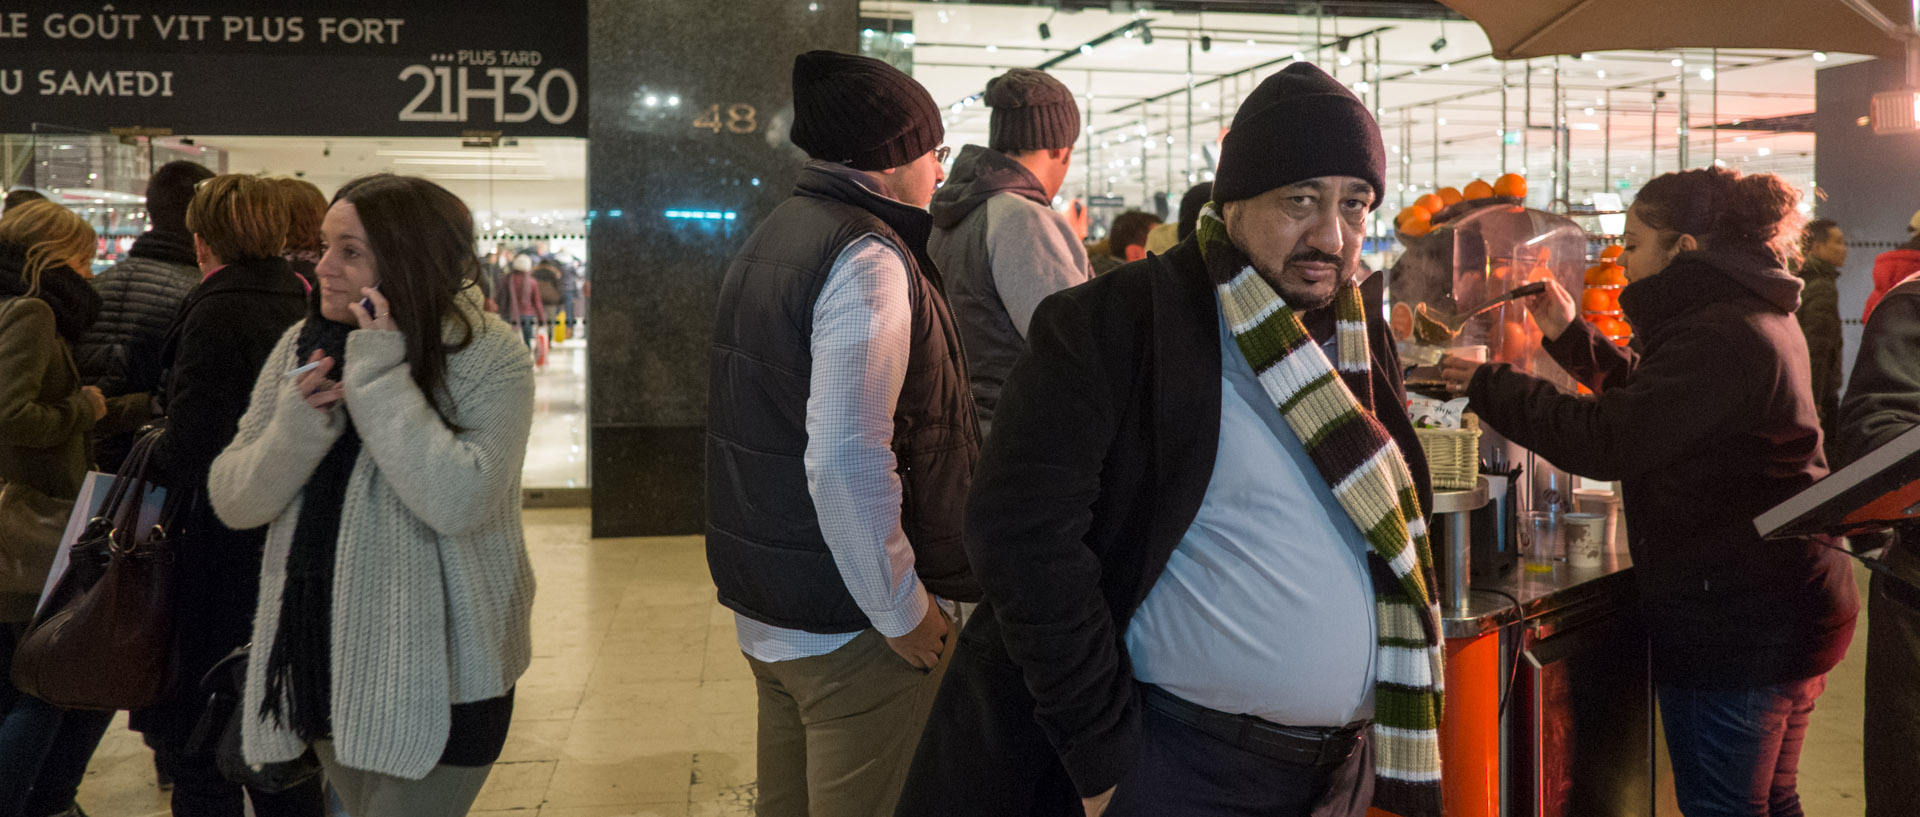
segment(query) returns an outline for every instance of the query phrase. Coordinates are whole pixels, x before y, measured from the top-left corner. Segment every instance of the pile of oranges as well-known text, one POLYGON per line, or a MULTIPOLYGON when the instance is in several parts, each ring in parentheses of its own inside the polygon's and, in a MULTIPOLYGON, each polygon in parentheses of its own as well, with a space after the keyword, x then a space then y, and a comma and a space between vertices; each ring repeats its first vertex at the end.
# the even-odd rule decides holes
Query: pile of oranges
POLYGON ((1402 234, 1414 237, 1426 235, 1435 227, 1434 218, 1438 213, 1464 200, 1475 200, 1493 197, 1524 199, 1527 192, 1526 180, 1522 175, 1509 173, 1499 177, 1493 184, 1477 179, 1465 186, 1464 191, 1449 187, 1424 195, 1396 215, 1395 224, 1402 234))
POLYGON ((1616 244, 1603 249, 1599 262, 1586 270, 1584 278, 1585 285, 1580 304, 1583 318, 1617 345, 1625 346, 1632 339, 1632 327, 1623 319, 1618 300, 1620 292, 1628 283, 1624 268, 1617 262, 1624 249, 1616 244))

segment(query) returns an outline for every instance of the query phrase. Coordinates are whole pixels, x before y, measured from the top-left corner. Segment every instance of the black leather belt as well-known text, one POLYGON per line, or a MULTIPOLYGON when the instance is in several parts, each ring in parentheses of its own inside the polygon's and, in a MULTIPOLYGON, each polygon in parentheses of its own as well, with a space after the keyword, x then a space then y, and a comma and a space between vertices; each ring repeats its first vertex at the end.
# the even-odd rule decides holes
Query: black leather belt
POLYGON ((1140 685, 1144 705, 1179 722, 1247 751, 1290 764, 1315 768, 1335 766, 1348 760, 1371 722, 1360 721, 1341 727, 1299 727, 1282 725, 1251 716, 1225 713, 1184 700, 1156 686, 1144 683, 1140 685))

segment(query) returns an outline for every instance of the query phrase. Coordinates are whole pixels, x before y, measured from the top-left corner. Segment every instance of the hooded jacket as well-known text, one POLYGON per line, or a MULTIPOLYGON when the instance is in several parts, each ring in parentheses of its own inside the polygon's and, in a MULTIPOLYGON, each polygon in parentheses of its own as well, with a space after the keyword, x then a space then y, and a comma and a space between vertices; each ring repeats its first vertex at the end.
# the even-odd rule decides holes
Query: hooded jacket
POLYGON ((1016 357, 1025 349, 1028 326, 1035 307, 1045 296, 1091 279, 1087 256, 1065 217, 1049 207, 1049 198, 1038 179, 1026 168, 998 151, 970 144, 962 150, 945 185, 935 194, 930 208, 934 226, 928 245, 929 254, 946 278, 954 315, 968 355, 969 381, 983 435, 987 432, 1003 385, 1016 357))
POLYGON ((1807 347, 1794 317, 1802 284, 1765 250, 1682 253, 1660 274, 1633 283, 1622 292, 1621 305, 1643 347, 1640 355, 1611 345, 1586 321, 1576 321, 1545 349, 1598 398, 1565 395, 1551 384, 1499 364, 1482 367, 1467 387, 1473 410, 1502 435, 1582 477, 1622 481, 1640 609, 1652 640, 1654 674, 1660 682, 1692 687, 1754 687, 1822 675, 1839 661, 1849 644, 1858 603, 1846 557, 1811 539, 1764 541, 1751 520, 1827 474, 1808 376, 1807 347))
POLYGON ((1895 249, 1877 256, 1874 263, 1873 276, 1874 289, 1867 299, 1862 315, 1863 324, 1869 319, 1880 300, 1891 290, 1916 273, 1920 273, 1920 235, 1916 235, 1906 243, 1895 249))

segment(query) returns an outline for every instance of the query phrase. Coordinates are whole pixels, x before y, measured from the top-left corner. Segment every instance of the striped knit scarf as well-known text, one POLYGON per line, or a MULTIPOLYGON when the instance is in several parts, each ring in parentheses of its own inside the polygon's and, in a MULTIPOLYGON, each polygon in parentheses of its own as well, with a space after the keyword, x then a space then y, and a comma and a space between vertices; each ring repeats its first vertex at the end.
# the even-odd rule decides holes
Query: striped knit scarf
POLYGON ((1375 695, 1376 784, 1373 805, 1406 817, 1436 817, 1441 813, 1440 762, 1437 729, 1442 707, 1443 655, 1428 535, 1412 475, 1398 447, 1374 414, 1366 319, 1358 286, 1349 282, 1336 293, 1338 371, 1293 311, 1230 242, 1217 204, 1208 204, 1198 220, 1199 245, 1235 339, 1262 384, 1369 545, 1378 626, 1375 695))

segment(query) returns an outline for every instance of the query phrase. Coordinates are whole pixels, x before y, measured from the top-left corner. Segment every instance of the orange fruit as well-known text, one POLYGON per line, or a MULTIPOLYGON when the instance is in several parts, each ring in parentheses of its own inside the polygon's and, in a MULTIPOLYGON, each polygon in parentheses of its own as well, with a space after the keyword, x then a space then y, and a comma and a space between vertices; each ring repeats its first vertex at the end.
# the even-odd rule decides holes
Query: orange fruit
POLYGON ((1437 213, 1442 210, 1448 205, 1440 196, 1430 193, 1420 197, 1415 204, 1424 208, 1430 213, 1437 213))
POLYGON ((1603 275, 1602 285, 1624 287, 1629 283, 1623 267, 1617 264, 1608 264, 1603 275))
POLYGON ((1583 310, 1589 312, 1610 312, 1618 309, 1617 296, 1614 290, 1595 288, 1589 288, 1584 291, 1581 303, 1583 310))
POLYGON ((1403 224, 1417 212, 1423 217, 1430 221, 1431 217, 1431 211, 1416 203, 1403 208, 1395 217, 1395 222, 1396 226, 1403 224))
POLYGON ((1592 322, 1595 327, 1602 334, 1610 338, 1616 338, 1623 335, 1631 335, 1631 327, 1623 321, 1612 317, 1603 316, 1596 319, 1592 322))
POLYGON ((1593 286, 1605 284, 1603 280, 1605 275, 1607 264, 1596 264, 1587 268, 1584 273, 1583 282, 1586 286, 1593 286))
POLYGON ((1404 219, 1398 221, 1398 226, 1401 232, 1409 236, 1417 237, 1427 235, 1432 229, 1431 217, 1429 211, 1422 207, 1416 205, 1407 209, 1404 219))
POLYGON ((1493 187, 1494 195, 1505 197, 1524 198, 1527 193, 1527 184, 1525 178, 1518 174, 1508 173, 1498 178, 1493 187))
POLYGON ((1447 187, 1439 189, 1435 194, 1443 201, 1446 206, 1451 206, 1458 203, 1464 199, 1463 194, 1455 188, 1451 187, 1447 187))
POLYGON ((1613 338, 1613 341, 1616 346, 1624 347, 1629 345, 1632 339, 1632 335, 1630 331, 1625 334, 1613 338))
POLYGON ((1400 340, 1406 340, 1412 337, 1414 328, 1414 316, 1413 311, 1405 302, 1394 304, 1390 314, 1390 327, 1395 337, 1400 340))
POLYGON ((1604 248, 1600 254, 1600 259, 1609 260, 1620 257, 1624 253, 1624 248, 1619 245, 1611 245, 1604 248))
POLYGON ((1498 357, 1504 362, 1516 363, 1522 360, 1528 351, 1532 341, 1532 337, 1523 320, 1503 322, 1500 336, 1501 342, 1498 357))
POLYGON ((1492 197, 1494 193, 1493 186, 1482 180, 1476 179, 1465 186, 1463 200, 1477 200, 1492 197))

